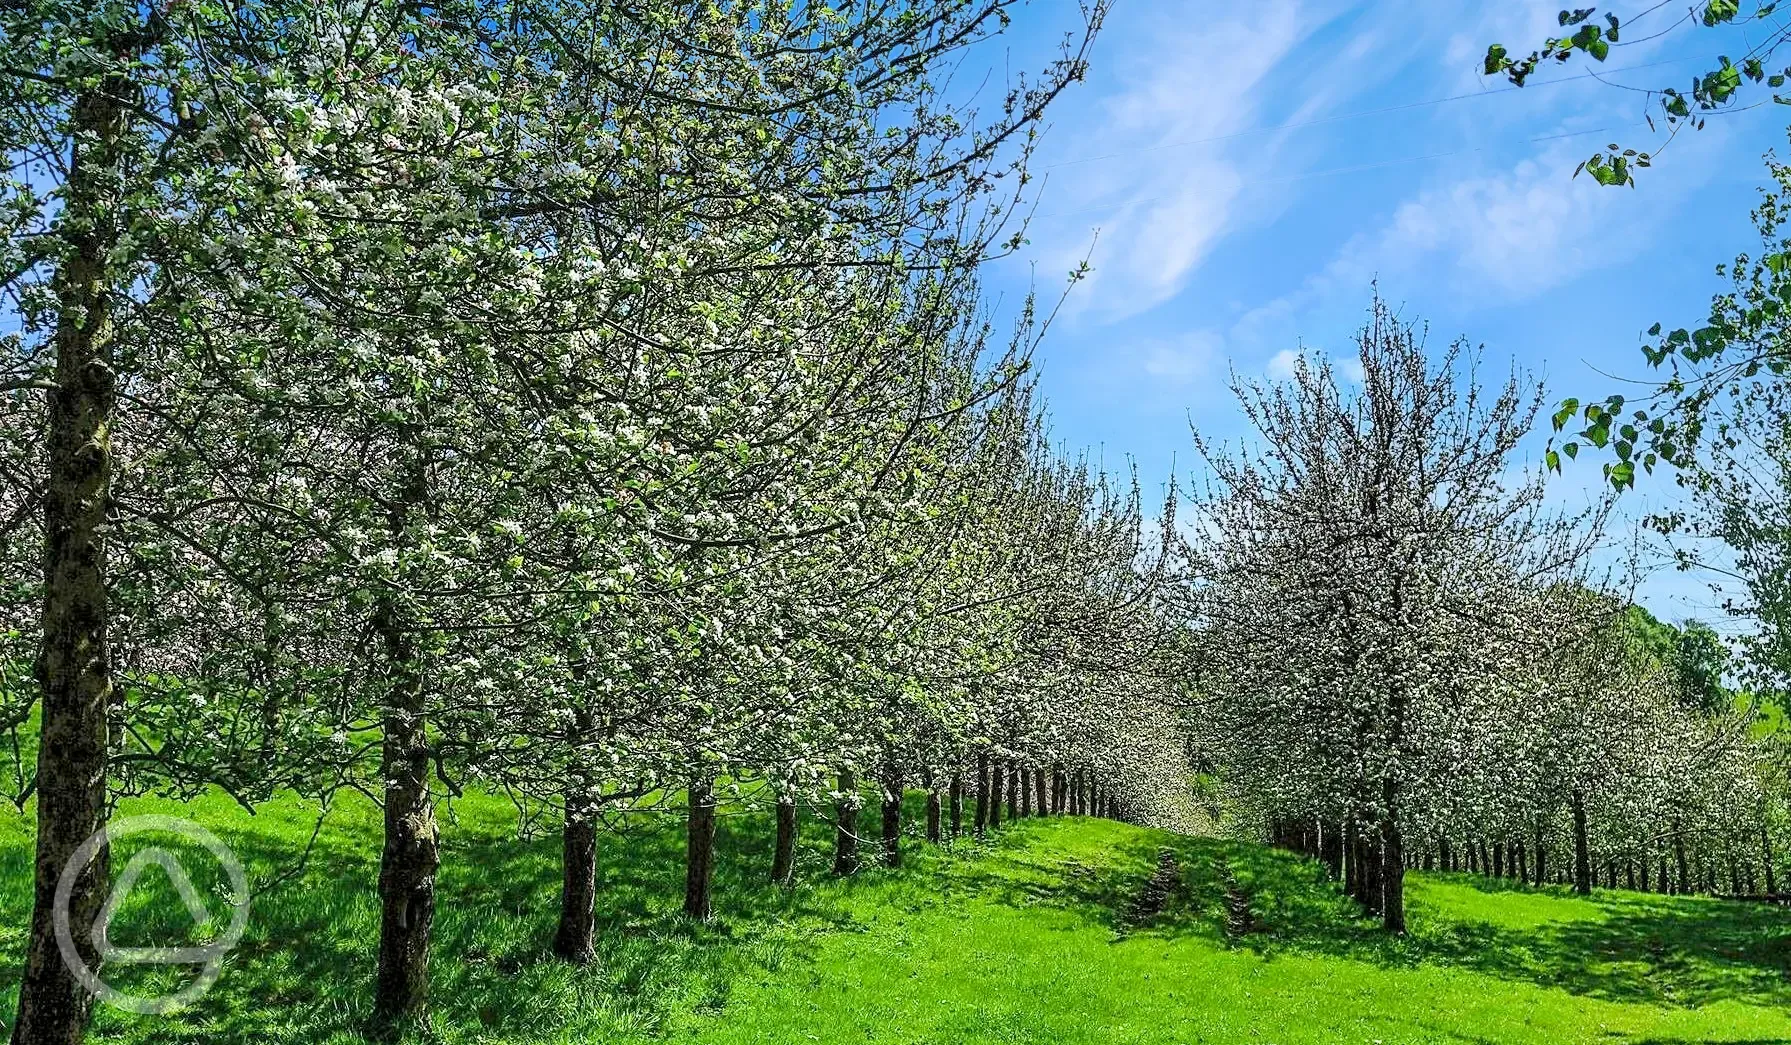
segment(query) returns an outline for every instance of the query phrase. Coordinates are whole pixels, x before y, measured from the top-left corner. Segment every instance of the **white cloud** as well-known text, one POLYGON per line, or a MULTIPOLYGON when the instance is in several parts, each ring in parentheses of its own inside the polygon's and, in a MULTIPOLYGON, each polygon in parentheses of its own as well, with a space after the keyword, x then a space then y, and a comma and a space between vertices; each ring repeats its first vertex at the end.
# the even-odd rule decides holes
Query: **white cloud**
POLYGON ((1266 375, 1271 379, 1281 381, 1292 380, 1296 375, 1301 354, 1292 349, 1283 349, 1271 358, 1265 369, 1266 375))
POLYGON ((1172 340, 1150 342, 1140 347, 1137 356, 1139 366, 1146 375, 1183 384, 1213 374, 1219 356, 1219 339, 1209 332, 1195 331, 1172 340))
MULTIPOLYGON (((1265 376, 1274 381, 1288 381, 1295 378, 1303 352, 1293 349, 1283 349, 1270 358, 1264 369, 1265 376)), ((1333 373, 1350 383, 1359 384, 1365 379, 1365 373, 1360 359, 1353 356, 1334 356, 1328 361, 1333 373)), ((1317 356, 1307 356, 1309 365, 1316 365, 1317 356)))
MULTIPOLYGON (((1581 144, 1563 141, 1506 168, 1428 187, 1396 207, 1382 225, 1354 235, 1339 248, 1331 261, 1296 288, 1241 315, 1230 334, 1235 342, 1259 341, 1290 319, 1339 294, 1359 296, 1377 279, 1398 287, 1427 286, 1439 291, 1472 296, 1483 304, 1524 301, 1561 286, 1597 268, 1620 263, 1643 246, 1667 208, 1638 201, 1633 193, 1598 186, 1590 177, 1573 178, 1574 167, 1590 150, 1581 144)), ((1682 170, 1645 172, 1653 183, 1699 177, 1690 162, 1682 170)))
MULTIPOLYGON (((1190 19, 1158 5, 1125 6, 1109 23, 1104 41, 1119 41, 1096 67, 1097 82, 1107 68, 1116 82, 1073 122, 1089 130, 1070 141, 1046 139, 1062 159, 1042 167, 1050 182, 1033 235, 1042 242, 1049 269, 1075 269, 1099 230, 1091 261, 1095 271, 1074 293, 1070 308, 1111 321, 1147 311, 1178 294, 1211 250, 1237 224, 1239 203, 1251 184, 1250 171, 1273 162, 1278 140, 1270 135, 1228 139, 1259 124, 1262 101, 1288 74, 1288 62, 1302 41, 1325 24, 1324 0, 1265 0, 1219 18, 1190 19), (1119 23, 1137 13, 1143 22, 1119 23)), ((1323 103, 1325 91, 1307 91, 1302 99, 1307 107, 1323 103)))
POLYGON ((1510 298, 1520 299, 1562 284, 1586 270, 1621 258, 1621 240, 1630 238, 1635 226, 1612 230, 1617 236, 1590 235, 1588 231, 1617 205, 1633 205, 1633 201, 1586 178, 1572 178, 1573 167, 1585 155, 1584 149, 1559 147, 1540 157, 1524 160, 1508 171, 1464 180, 1424 192, 1399 207, 1388 226, 1377 235, 1352 245, 1358 257, 1344 261, 1362 271, 1433 258, 1453 267, 1456 275, 1477 287, 1490 287, 1510 298))

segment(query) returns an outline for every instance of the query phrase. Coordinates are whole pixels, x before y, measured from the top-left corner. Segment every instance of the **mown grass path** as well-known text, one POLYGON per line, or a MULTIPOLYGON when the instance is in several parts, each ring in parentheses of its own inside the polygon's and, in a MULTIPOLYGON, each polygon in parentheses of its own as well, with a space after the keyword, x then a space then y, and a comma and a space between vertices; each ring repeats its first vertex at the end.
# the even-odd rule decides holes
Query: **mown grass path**
MULTIPOLYGON (((599 956, 592 968, 574 970, 548 958, 558 887, 556 837, 517 841, 510 808, 490 799, 452 804, 437 937, 434 1041, 490 1044, 682 1041, 714 1045, 954 1043, 1537 1043, 1791 1043, 1791 914, 1706 900, 1513 889, 1463 876, 1412 876, 1412 936, 1389 941, 1351 911, 1310 865, 1258 847, 1074 819, 1017 822, 990 841, 940 851, 912 841, 908 867, 840 883, 826 877, 827 825, 807 822, 796 889, 768 886, 770 826, 755 816, 723 818, 715 922, 697 927, 678 916, 682 845, 675 821, 647 820, 603 840, 599 956), (1165 889, 1163 849, 1173 853, 1174 882, 1165 889)), ((187 809, 238 848, 259 883, 248 934, 214 989, 194 1008, 166 1018, 101 1013, 94 1039, 109 1042, 357 1042, 369 1008, 378 819, 366 802, 345 803, 326 823, 301 874, 294 872, 315 820, 299 803, 276 803, 254 818, 211 799, 187 809)), ((0 943, 10 1007, 29 901, 27 822, 14 816, 0 825, 0 943)), ((114 940, 126 944, 179 938, 188 916, 169 891, 148 887, 126 904, 114 940)), ((134 972, 120 980, 141 985, 169 981, 171 972, 134 972)), ((170 803, 127 803, 127 811, 180 811, 170 803)))

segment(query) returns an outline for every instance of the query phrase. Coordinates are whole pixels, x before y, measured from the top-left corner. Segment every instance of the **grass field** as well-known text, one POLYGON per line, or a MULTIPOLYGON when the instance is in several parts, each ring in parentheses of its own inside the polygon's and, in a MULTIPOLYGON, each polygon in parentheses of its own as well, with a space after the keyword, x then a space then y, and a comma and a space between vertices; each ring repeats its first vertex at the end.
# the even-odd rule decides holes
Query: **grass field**
MULTIPOLYGON (((458 1043, 689 1042, 712 1043, 1266 1043, 1538 1043, 1791 1042, 1791 915, 1703 900, 1512 889, 1466 877, 1414 875, 1411 886, 1412 936, 1390 942, 1351 912, 1309 865, 1254 846, 1165 834, 1094 820, 1021 821, 987 843, 940 851, 912 842, 908 867, 838 883, 825 876, 826 825, 807 824, 799 887, 786 891, 760 883, 769 862, 769 824, 751 815, 723 819, 715 922, 698 927, 677 916, 683 842, 675 820, 657 821, 602 840, 603 927, 597 964, 573 970, 547 957, 558 890, 556 837, 518 841, 508 806, 480 799, 452 805, 437 931, 433 1040, 458 1043), (1179 871, 1155 914, 1138 904, 1164 847, 1174 850, 1179 871), (1230 893, 1249 900, 1248 921, 1226 903, 1230 893)), ((191 1009, 161 1018, 101 1010, 94 1037, 117 1042, 355 1042, 366 1017, 376 919, 377 813, 365 801, 334 810, 302 871, 296 864, 316 821, 298 802, 276 803, 254 817, 209 800, 194 806, 129 802, 124 812, 186 812, 212 827, 242 854, 257 885, 248 932, 213 990, 191 1009)), ((16 817, 0 823, 0 945, 10 1011, 29 906, 28 824, 16 817)), ((151 874, 120 911, 115 943, 166 943, 191 921, 162 880, 151 874)), ((134 971, 116 982, 139 986, 175 983, 175 973, 134 971)))

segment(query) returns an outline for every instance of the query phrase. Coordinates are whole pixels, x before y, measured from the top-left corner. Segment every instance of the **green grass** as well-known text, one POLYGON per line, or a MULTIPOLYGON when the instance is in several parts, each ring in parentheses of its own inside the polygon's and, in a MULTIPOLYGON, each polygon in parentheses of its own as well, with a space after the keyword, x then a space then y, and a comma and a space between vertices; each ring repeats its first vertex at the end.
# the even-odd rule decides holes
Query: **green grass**
MULTIPOLYGON (((769 861, 769 824, 755 816, 725 817, 714 923, 697 927, 679 917, 682 841, 676 820, 656 820, 603 840, 600 960, 588 969, 570 969, 547 956, 557 897, 557 839, 518 840, 508 806, 488 799, 456 802, 444 820, 447 852, 437 926, 434 1040, 457 1043, 694 1042, 730 1045, 777 1043, 1356 1043, 1791 1042, 1791 914, 1697 899, 1516 889, 1461 876, 1413 876, 1410 938, 1390 941, 1357 916, 1310 865, 1258 847, 1075 819, 1019 822, 988 843, 937 850, 911 842, 909 867, 836 883, 826 876, 826 825, 806 823, 799 887, 785 891, 760 882, 769 861), (1159 913, 1140 919, 1133 906, 1163 847, 1175 849, 1182 873, 1159 913), (1227 935, 1223 867, 1251 900, 1252 931, 1227 935)), ((191 1009, 160 1018, 101 1011, 94 1038, 110 1042, 355 1042, 367 1016, 376 910, 377 813, 364 801, 339 807, 323 827, 307 866, 295 873, 315 815, 297 802, 276 802, 255 818, 210 799, 193 806, 129 802, 124 812, 184 810, 214 829, 242 853, 258 886, 248 933, 213 990, 191 1009)), ((0 820, 0 945, 10 1013, 29 901, 27 824, 0 820)), ((118 942, 166 942, 189 918, 164 884, 138 893, 121 911, 118 942)), ((172 982, 173 974, 136 972, 119 980, 143 986, 172 982)))

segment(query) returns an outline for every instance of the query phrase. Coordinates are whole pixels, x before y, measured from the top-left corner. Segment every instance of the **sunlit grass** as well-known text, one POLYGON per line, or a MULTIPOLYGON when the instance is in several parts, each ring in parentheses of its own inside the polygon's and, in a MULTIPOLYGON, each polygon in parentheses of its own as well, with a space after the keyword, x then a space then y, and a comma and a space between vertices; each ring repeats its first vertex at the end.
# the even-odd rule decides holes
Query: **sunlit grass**
MULTIPOLYGON (((1791 918, 1778 911, 1696 899, 1513 889, 1463 876, 1412 876, 1410 938, 1389 941, 1324 882, 1313 865, 1250 845, 1168 835, 1095 820, 1020 821, 988 842, 937 850, 911 838, 908 867, 835 883, 827 874, 827 825, 807 820, 797 888, 769 886, 770 824, 755 815, 723 818, 714 923, 694 926, 679 916, 682 844, 678 821, 669 817, 601 842, 603 923, 597 963, 575 970, 548 956, 558 890, 557 838, 517 839, 506 803, 473 798, 443 815, 447 848, 435 956, 434 1041, 491 1045, 605 1042, 805 1043, 1194 1042, 1336 1043, 1791 1042, 1791 918), (1176 851, 1181 878, 1160 912, 1139 922, 1131 907, 1165 845, 1176 851), (1250 901, 1252 932, 1228 936, 1222 863, 1250 901)), ((253 818, 220 799, 183 807, 238 848, 258 885, 248 932, 214 989, 190 1010, 160 1018, 101 1011, 94 1037, 107 1042, 357 1042, 370 1008, 378 812, 360 798, 333 811, 301 873, 296 862, 315 826, 315 812, 294 801, 275 802, 253 818)), ((12 999, 29 900, 27 824, 0 822, 0 938, 12 999)), ((122 908, 118 940, 204 937, 162 881, 122 908)), ((145 988, 178 984, 176 972, 132 970, 118 982, 145 988)), ((128 803, 125 812, 180 810, 167 803, 128 803)))

